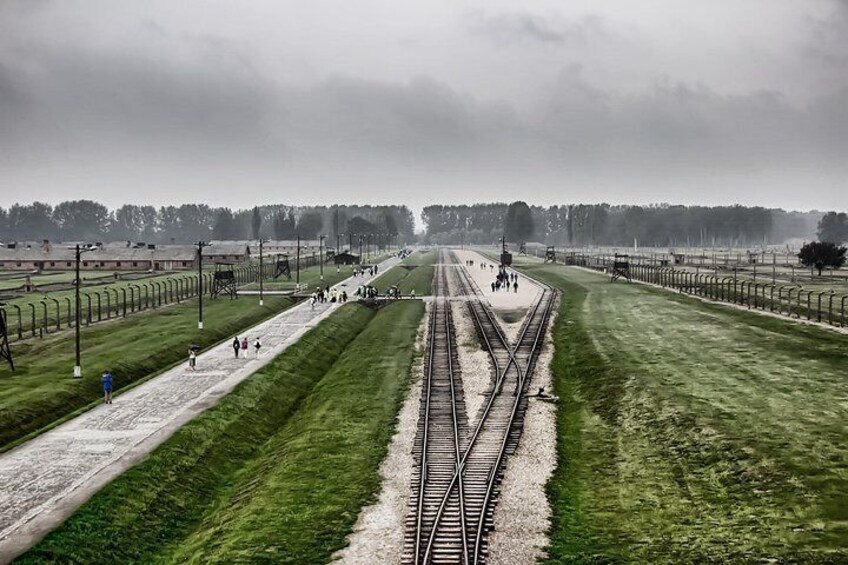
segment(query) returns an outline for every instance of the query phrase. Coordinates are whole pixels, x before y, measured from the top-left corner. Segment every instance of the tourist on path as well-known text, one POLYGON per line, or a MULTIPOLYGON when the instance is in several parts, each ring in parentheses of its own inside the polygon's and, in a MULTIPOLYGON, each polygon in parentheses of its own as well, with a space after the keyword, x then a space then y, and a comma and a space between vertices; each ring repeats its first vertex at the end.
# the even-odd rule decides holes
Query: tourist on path
POLYGON ((247 357, 248 351, 248 338, 244 337, 241 342, 241 348, 243 354, 244 352, 244 356, 247 357))
POLYGON ((237 336, 235 336, 232 345, 234 352, 235 359, 239 357, 240 343, 240 342, 237 336))
POLYGON ((259 338, 257 338, 254 343, 255 353, 256 357, 258 358, 261 345, 259 338))
POLYGON ((112 381, 113 377, 108 369, 102 374, 102 383, 104 394, 104 404, 112 404, 112 392, 113 386, 112 381))
POLYGON ((189 368, 192 372, 196 370, 196 353, 194 349, 193 348, 189 348, 189 368))

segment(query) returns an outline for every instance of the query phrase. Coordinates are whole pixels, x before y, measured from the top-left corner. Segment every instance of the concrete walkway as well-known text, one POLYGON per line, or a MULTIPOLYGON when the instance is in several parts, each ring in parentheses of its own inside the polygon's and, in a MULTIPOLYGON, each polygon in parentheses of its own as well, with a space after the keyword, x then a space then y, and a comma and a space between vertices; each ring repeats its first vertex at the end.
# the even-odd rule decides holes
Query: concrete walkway
MULTIPOLYGON (((243 380, 268 363, 340 305, 328 303, 311 306, 307 300, 242 333, 251 341, 248 357, 235 359, 230 340, 198 355, 196 372, 188 371, 186 364, 182 364, 116 397, 113 404, 99 406, 48 432, 0 456, 0 563, 8 562, 35 543, 64 520, 103 486, 143 458, 189 420, 214 404, 243 380), (252 341, 259 337, 262 347, 258 356, 253 352, 252 341)), ((375 277, 347 278, 334 288, 346 288, 351 300, 358 286, 372 281, 375 277)), ((378 276, 399 262, 395 257, 381 263, 378 276)))

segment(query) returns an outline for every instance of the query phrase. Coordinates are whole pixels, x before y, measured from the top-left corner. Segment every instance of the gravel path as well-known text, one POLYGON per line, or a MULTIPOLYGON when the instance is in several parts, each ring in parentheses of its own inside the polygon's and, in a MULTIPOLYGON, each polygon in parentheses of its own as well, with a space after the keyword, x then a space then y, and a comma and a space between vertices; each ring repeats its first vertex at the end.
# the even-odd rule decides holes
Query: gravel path
POLYGON ((416 350, 419 355, 412 372, 414 381, 398 415, 396 431, 390 443, 387 454, 380 466, 380 474, 383 479, 378 501, 362 509, 352 532, 348 537, 348 546, 333 555, 333 561, 350 565, 371 565, 376 563, 399 565, 402 559, 405 529, 405 520, 409 510, 414 463, 413 448, 418 423, 424 368, 424 354, 429 338, 429 315, 432 304, 427 302, 416 342, 416 350))
POLYGON ((467 307, 464 302, 452 302, 451 304, 458 348, 458 352, 466 411, 470 425, 474 425, 478 420, 479 412, 485 399, 485 393, 492 387, 493 369, 489 354, 481 348, 475 326, 468 313, 467 307))
MULTIPOLYGON (((531 398, 526 413, 523 432, 516 452, 508 459, 498 503, 495 509, 494 518, 495 527, 489 537, 490 565, 531 565, 544 556, 548 542, 546 533, 549 527, 551 512, 544 488, 556 466, 556 404, 531 398)), ((529 389, 534 394, 542 385, 549 394, 551 390, 551 378, 550 365, 553 355, 552 331, 554 320, 552 316, 547 330, 543 349, 537 361, 529 389)))
MULTIPOLYGON (((190 372, 183 363, 116 397, 112 405, 101 405, 67 422, 0 456, 0 562, 6 562, 29 547, 58 525, 104 485, 144 457, 193 417, 214 404, 238 384, 294 343, 308 330, 337 308, 338 304, 325 303, 311 308, 308 302, 303 302, 244 332, 251 339, 259 337, 263 344, 260 354, 234 359, 229 339, 197 356, 197 372, 190 372)), ((336 286, 367 284, 368 278, 343 281, 336 286)), ((381 264, 381 273, 399 261, 394 257, 381 264)))

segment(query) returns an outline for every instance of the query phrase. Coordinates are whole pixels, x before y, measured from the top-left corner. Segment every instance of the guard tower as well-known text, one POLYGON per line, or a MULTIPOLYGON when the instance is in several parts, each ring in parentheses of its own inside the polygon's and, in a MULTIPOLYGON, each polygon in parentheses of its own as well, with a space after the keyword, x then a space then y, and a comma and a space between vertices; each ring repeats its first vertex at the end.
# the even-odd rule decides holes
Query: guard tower
POLYGON ((610 282, 613 282, 619 278, 623 277, 627 279, 628 282, 632 282, 630 272, 629 255, 622 255, 616 254, 614 259, 610 282))
POLYGON ((526 255, 526 242, 521 242, 519 246, 519 255, 526 255))
POLYGON ((212 298, 215 298, 222 294, 228 295, 231 299, 237 298, 237 293, 235 277, 232 264, 230 263, 216 263, 216 267, 213 279, 212 298))
POLYGON ((276 279, 282 276, 286 276, 287 280, 291 280, 291 273, 288 255, 279 255, 279 253, 276 257, 276 268, 274 278, 276 279))
POLYGON ((507 251, 507 245, 506 247, 505 236, 502 239, 502 251, 500 257, 500 262, 501 266, 511 266, 512 262, 512 254, 507 251))
POLYGON ((6 311, 2 308, 3 304, 0 302, 0 358, 5 359, 13 372, 15 369, 13 359, 9 345, 8 338, 8 328, 6 318, 6 311))
POLYGON ((556 255, 554 246, 547 246, 546 249, 545 259, 544 262, 547 263, 556 263, 556 255))

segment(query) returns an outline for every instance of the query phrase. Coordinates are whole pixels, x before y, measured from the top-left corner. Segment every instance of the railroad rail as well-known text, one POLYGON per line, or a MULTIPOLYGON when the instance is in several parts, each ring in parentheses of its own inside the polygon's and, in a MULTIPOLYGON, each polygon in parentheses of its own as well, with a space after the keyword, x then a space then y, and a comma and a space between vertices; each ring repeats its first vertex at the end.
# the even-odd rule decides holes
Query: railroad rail
MULTIPOLYGON (((425 464, 419 469, 418 496, 408 524, 407 542, 404 555, 404 563, 416 564, 442 563, 483 564, 488 556, 488 534, 494 526, 493 517, 507 456, 514 452, 520 438, 527 405, 526 393, 554 301, 554 291, 545 286, 542 294, 527 317, 515 343, 510 345, 489 307, 481 300, 464 300, 482 343, 488 352, 493 365, 492 385, 476 418, 476 425, 467 427, 464 435, 457 431, 452 458, 453 470, 450 476, 438 475, 438 488, 429 489, 429 498, 424 497, 425 490, 420 481, 421 476, 428 483, 428 468, 425 464), (412 537, 409 526, 412 521, 427 527, 418 527, 412 537), (437 502, 432 495, 438 493, 440 498, 437 502)), ((458 267, 446 269, 443 265, 444 252, 440 251, 440 260, 436 276, 441 293, 447 286, 446 272, 451 272, 460 295, 479 296, 478 290, 468 275, 451 254, 450 261, 458 267)), ((419 421, 419 435, 424 443, 416 448, 426 453, 427 441, 435 441, 435 435, 429 432, 431 423, 425 418, 419 421)), ((433 401, 427 398, 432 389, 427 388, 422 396, 422 410, 433 401)), ((437 324, 438 309, 434 307, 430 325, 437 324)), ((449 317, 450 305, 444 304, 449 317)), ((439 436, 447 435, 443 429, 439 436)), ((446 463, 440 470, 449 468, 446 463)), ((439 344, 431 340, 431 346, 439 344)))

